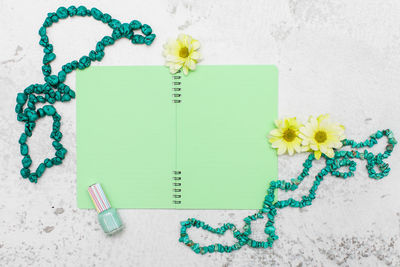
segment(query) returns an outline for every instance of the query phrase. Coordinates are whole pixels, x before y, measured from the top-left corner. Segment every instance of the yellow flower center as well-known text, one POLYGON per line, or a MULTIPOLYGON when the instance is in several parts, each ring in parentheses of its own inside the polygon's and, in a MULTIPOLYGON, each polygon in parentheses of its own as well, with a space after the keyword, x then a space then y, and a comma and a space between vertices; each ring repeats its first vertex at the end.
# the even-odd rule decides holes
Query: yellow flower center
POLYGON ((283 139, 288 142, 292 142, 296 137, 297 136, 295 131, 293 129, 289 128, 285 130, 283 134, 283 139))
POLYGON ((189 54, 189 51, 187 47, 181 47, 179 52, 179 56, 182 58, 187 58, 189 54))
POLYGON ((314 139, 319 143, 324 143, 327 139, 327 135, 325 131, 317 131, 314 136, 314 139))

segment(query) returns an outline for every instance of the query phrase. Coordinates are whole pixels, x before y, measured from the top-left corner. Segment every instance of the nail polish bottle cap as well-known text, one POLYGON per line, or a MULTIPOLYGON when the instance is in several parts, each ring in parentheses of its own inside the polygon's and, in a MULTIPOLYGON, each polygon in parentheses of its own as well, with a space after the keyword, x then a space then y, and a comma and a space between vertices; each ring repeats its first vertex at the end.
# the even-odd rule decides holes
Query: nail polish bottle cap
POLYGON ((111 206, 100 184, 98 183, 91 185, 88 189, 89 193, 94 204, 98 213, 100 213, 111 208, 111 206))

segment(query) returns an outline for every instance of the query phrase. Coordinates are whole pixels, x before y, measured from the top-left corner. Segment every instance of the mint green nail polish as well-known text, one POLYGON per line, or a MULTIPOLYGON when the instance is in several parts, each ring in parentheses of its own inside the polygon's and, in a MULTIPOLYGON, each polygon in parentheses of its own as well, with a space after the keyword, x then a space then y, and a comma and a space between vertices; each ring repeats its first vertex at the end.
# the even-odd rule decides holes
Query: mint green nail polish
POLYGON ((88 189, 90 195, 98 213, 99 222, 102 228, 105 233, 110 235, 119 231, 122 230, 123 226, 122 222, 115 208, 112 208, 100 184, 97 183, 90 186, 88 189))

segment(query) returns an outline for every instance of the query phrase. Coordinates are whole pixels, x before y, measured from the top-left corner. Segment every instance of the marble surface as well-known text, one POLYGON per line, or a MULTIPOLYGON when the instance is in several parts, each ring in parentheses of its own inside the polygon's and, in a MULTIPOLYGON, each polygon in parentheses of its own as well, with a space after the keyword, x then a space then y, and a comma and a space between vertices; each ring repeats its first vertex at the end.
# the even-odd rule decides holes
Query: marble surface
MULTIPOLYGON (((42 82, 41 65, 42 53, 37 32, 46 14, 61 5, 82 4, 91 7, 94 1, 0 0, 0 197, 0 266, 298 266, 400 266, 400 155, 397 147, 389 161, 392 168, 391 175, 380 181, 369 179, 363 165, 359 165, 356 176, 345 181, 331 177, 325 179, 312 206, 299 210, 287 209, 280 211, 277 217, 277 231, 280 238, 270 250, 244 248, 232 254, 196 255, 177 241, 180 220, 195 216, 216 225, 228 221, 242 225, 241 219, 251 211, 223 211, 119 210, 126 227, 123 233, 110 238, 105 236, 100 229, 94 211, 78 210, 76 203, 76 187, 75 102, 56 105, 63 117, 62 122, 63 141, 69 152, 62 166, 48 170, 36 185, 20 178, 21 158, 17 141, 24 125, 16 121, 14 110, 16 94, 32 83, 42 82)), ((134 46, 124 39, 107 49, 104 60, 94 65, 163 65, 162 45, 167 38, 176 36, 180 31, 190 34, 202 41, 203 64, 277 64, 280 73, 279 115, 305 118, 310 114, 330 113, 347 128, 346 133, 350 139, 362 140, 378 129, 391 128, 396 135, 400 135, 400 26, 400 2, 395 0, 347 0, 221 1, 210 0, 196 1, 181 0, 113 1, 96 1, 96 7, 125 22, 137 19, 152 26, 158 37, 151 47, 134 46)), ((52 69, 58 69, 67 61, 88 53, 102 36, 111 33, 108 27, 88 18, 75 18, 55 25, 48 31, 57 56, 52 69)), ((34 136, 29 142, 34 160, 50 156, 53 152, 49 145, 50 120, 45 119, 38 125, 34 136)), ((294 157, 283 156, 279 158, 280 178, 290 178, 297 174, 306 155, 302 154, 294 157)), ((200 242, 231 241, 229 236, 219 239, 193 230, 200 242)), ((263 237, 262 223, 259 223, 253 236, 263 237)), ((293 195, 298 196, 310 185, 309 181, 293 195)), ((74 86, 75 73, 67 78, 67 84, 74 86)), ((382 145, 372 151, 381 151, 382 145)))

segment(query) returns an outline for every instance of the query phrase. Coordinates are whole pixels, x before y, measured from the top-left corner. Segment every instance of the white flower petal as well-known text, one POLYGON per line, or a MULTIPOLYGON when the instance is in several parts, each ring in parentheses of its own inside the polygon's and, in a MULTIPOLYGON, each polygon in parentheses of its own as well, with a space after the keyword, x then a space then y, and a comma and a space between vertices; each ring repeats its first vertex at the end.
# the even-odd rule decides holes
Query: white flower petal
POLYGON ((278 152, 277 150, 279 156, 280 155, 281 155, 285 153, 286 151, 286 147, 282 145, 283 146, 278 147, 278 152))
POLYGON ((166 60, 172 62, 177 63, 181 63, 182 65, 184 61, 181 58, 174 55, 169 54, 169 55, 166 56, 166 60))
POLYGON ((282 128, 283 126, 283 121, 278 119, 274 121, 275 124, 277 128, 282 128))
POLYGON ((183 72, 186 76, 188 73, 188 68, 185 66, 183 66, 183 72))
POLYGON ((325 154, 327 154, 329 150, 329 148, 327 146, 323 145, 321 146, 320 147, 320 151, 325 154))
POLYGON ((192 59, 199 61, 201 58, 201 56, 199 52, 192 52, 190 56, 192 59))
POLYGON ((192 39, 191 46, 192 44, 192 49, 194 50, 198 50, 200 47, 200 42, 198 40, 194 39, 192 39))
POLYGON ((179 69, 175 68, 175 66, 174 65, 170 65, 170 72, 171 74, 175 74, 179 69))
POLYGON ((338 149, 342 147, 344 145, 340 142, 337 142, 333 144, 332 147, 338 149))
POLYGON ((274 129, 270 131, 270 135, 278 137, 282 137, 282 132, 281 131, 277 129, 274 129))
POLYGON ((318 147, 318 145, 314 144, 310 144, 310 148, 315 151, 319 150, 318 147))
POLYGON ((329 149, 325 152, 323 153, 330 158, 333 158, 334 157, 334 153, 333 149, 329 149))
POLYGON ((318 128, 318 121, 312 116, 310 116, 309 121, 309 123, 312 129, 314 130, 314 129, 318 128))
POLYGON ((311 150, 309 146, 302 146, 301 149, 301 151, 306 152, 311 150))
POLYGON ((294 150, 298 153, 299 153, 303 150, 302 149, 300 145, 296 145, 295 147, 294 145, 294 150))
POLYGON ((177 40, 182 43, 184 43, 187 39, 187 35, 182 33, 181 32, 178 36, 177 40))
POLYGON ((293 155, 294 154, 294 150, 293 147, 289 146, 288 149, 288 151, 289 155, 293 155))
POLYGON ((310 126, 311 125, 309 125, 305 127, 301 127, 300 130, 300 131, 304 136, 311 137, 313 134, 313 130, 310 126))
POLYGON ((185 65, 191 70, 195 70, 196 68, 196 64, 194 60, 190 59, 187 60, 185 65))
POLYGON ((276 141, 271 144, 271 147, 276 148, 277 148, 284 145, 282 139, 280 139, 276 141))

